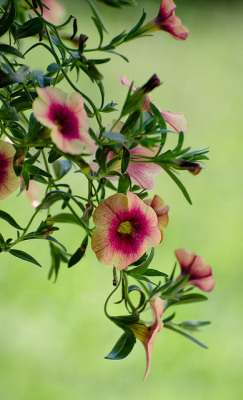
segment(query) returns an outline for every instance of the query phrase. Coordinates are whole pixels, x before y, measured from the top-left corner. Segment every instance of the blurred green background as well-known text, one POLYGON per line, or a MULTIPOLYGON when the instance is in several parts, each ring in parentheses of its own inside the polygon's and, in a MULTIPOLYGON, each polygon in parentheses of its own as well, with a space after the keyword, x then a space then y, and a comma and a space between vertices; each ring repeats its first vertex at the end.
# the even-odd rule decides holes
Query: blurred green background
MULTIPOLYGON (((99 68, 104 75, 107 102, 113 100, 121 105, 127 90, 120 85, 119 75, 124 74, 131 76, 139 87, 155 72, 164 84, 153 92, 153 100, 161 109, 184 112, 188 125, 185 143, 195 149, 210 147, 210 160, 198 177, 185 172, 181 177, 193 200, 193 206, 188 205, 175 184, 163 173, 156 179, 156 188, 151 193, 160 195, 170 207, 170 220, 162 245, 157 249, 153 267, 169 273, 175 260, 174 249, 184 247, 204 257, 212 267, 216 282, 215 290, 209 294, 209 302, 177 308, 177 321, 184 319, 212 320, 212 325, 197 334, 197 338, 210 346, 208 351, 165 329, 155 339, 151 373, 146 382, 142 382, 145 366, 145 354, 142 344, 138 343, 130 356, 121 362, 104 360, 104 356, 110 351, 121 332, 104 317, 103 304, 112 286, 111 267, 102 266, 89 251, 81 264, 69 270, 62 268, 56 285, 46 279, 50 263, 48 244, 44 242, 25 243, 17 248, 28 251, 43 265, 41 269, 4 253, 0 255, 0 393, 3 400, 67 400, 94 399, 107 400, 159 398, 188 400, 197 399, 219 400, 230 399, 239 400, 243 398, 242 372, 243 362, 242 329, 242 209, 242 118, 243 6, 241 2, 178 1, 177 14, 191 31, 185 42, 175 40, 165 32, 156 32, 153 37, 143 38, 125 45, 119 50, 130 59, 130 64, 118 58, 99 68)), ((147 20, 157 16, 160 0, 140 1, 137 8, 127 8, 121 11, 108 8, 99 2, 95 2, 112 37, 124 29, 129 29, 138 19, 144 6, 148 14, 147 20)), ((68 0, 65 5, 69 13, 79 18, 79 33, 86 33, 94 45, 97 37, 89 17, 91 13, 85 1, 68 0)), ((1 209, 12 213, 21 225, 32 212, 26 197, 13 195, 1 203, 1 209)), ((83 232, 74 226, 62 225, 56 235, 73 253, 83 239, 83 232)), ((44 67, 53 60, 45 53, 36 50, 25 59, 34 68, 44 67)), ((95 102, 99 102, 99 94, 82 75, 78 86, 84 91, 88 90, 95 102)), ((76 194, 84 194, 84 182, 81 175, 75 175, 76 194)), ((5 238, 13 236, 13 230, 2 220, 0 226, 5 238)))

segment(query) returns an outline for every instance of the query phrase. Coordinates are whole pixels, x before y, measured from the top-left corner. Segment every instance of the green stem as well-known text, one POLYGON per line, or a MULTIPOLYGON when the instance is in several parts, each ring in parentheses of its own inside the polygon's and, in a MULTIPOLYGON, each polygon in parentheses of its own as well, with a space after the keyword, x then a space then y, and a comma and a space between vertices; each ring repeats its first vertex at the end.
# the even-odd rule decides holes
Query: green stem
POLYGON ((124 290, 125 300, 129 305, 132 311, 132 313, 135 313, 136 309, 130 299, 128 291, 128 280, 127 275, 124 271, 122 274, 124 279, 124 290))
POLYGON ((122 280, 122 272, 120 272, 120 277, 119 281, 117 285, 114 289, 109 295, 106 300, 104 306, 104 312, 107 318, 110 319, 111 317, 108 313, 107 309, 108 303, 113 294, 116 292, 120 285, 122 280))

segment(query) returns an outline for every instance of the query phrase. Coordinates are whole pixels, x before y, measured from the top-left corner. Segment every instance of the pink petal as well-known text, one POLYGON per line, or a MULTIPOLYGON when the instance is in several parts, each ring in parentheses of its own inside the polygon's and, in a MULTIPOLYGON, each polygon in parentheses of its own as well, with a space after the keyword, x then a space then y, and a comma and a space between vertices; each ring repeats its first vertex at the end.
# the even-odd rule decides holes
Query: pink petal
POLYGON ((165 215, 158 216, 158 226, 160 230, 162 230, 166 228, 168 224, 169 220, 169 218, 168 214, 163 214, 165 215))
POLYGON ((195 253, 190 253, 185 249, 176 249, 175 252, 176 257, 181 266, 182 272, 186 273, 185 274, 189 273, 190 267, 192 263, 196 256, 195 253))
POLYGON ((13 158, 15 153, 15 149, 11 144, 4 141, 0 140, 0 199, 4 199, 9 196, 9 195, 20 187, 21 182, 20 177, 17 177, 14 171, 13 166, 13 158))
POLYGON ((208 292, 212 291, 215 285, 213 275, 205 277, 204 278, 196 279, 189 280, 188 283, 189 284, 199 287, 202 290, 206 292, 208 292))
POLYGON ((196 279, 204 277, 206 277, 212 274, 212 271, 210 266, 208 265, 206 265, 204 258, 197 256, 196 257, 193 262, 190 269, 190 274, 191 278, 195 278, 196 279))
POLYGON ((98 206, 95 210, 93 216, 93 220, 94 224, 98 227, 106 228, 110 223, 115 221, 119 223, 120 222, 116 215, 117 209, 118 208, 119 209, 126 212, 128 208, 127 197, 121 193, 118 197, 116 193, 115 195, 111 196, 98 206), (116 207, 116 202, 117 204, 117 208, 116 207))
POLYGON ((166 111, 159 109, 166 123, 167 123, 178 132, 182 131, 182 132, 186 133, 187 129, 187 126, 185 118, 183 113, 166 111))
POLYGON ((158 17, 159 18, 162 20, 164 20, 168 18, 176 8, 176 7, 175 3, 171 0, 162 0, 161 3, 159 12, 158 17))
MULTIPOLYGON (((139 162, 134 163, 130 161, 129 165, 126 172, 131 178, 133 184, 138 185, 140 188, 149 190, 153 188, 154 184, 154 177, 162 172, 162 168, 154 163, 137 163, 139 162)), ((145 148, 138 144, 131 152, 131 158, 135 160, 132 155, 139 155, 147 157, 153 157, 156 153, 155 151, 151 150, 145 148)), ((139 158, 136 157, 136 161, 139 161, 139 158)))
POLYGON ((164 22, 160 24, 160 29, 164 30, 171 34, 175 39, 180 40, 185 40, 187 37, 189 33, 189 31, 186 27, 182 25, 180 18, 177 17, 173 12, 164 22))
POLYGON ((145 200, 145 203, 149 205, 153 208, 157 215, 158 216, 162 215, 169 212, 169 207, 165 205, 164 201, 163 200, 160 196, 156 195, 155 195, 152 200, 145 200))
MULTIPOLYGON (((131 78, 125 75, 121 75, 120 78, 121 82, 124 86, 129 87, 131 86, 132 82, 131 78)), ((133 83, 132 90, 133 91, 137 90, 136 89, 136 87, 133 83)))

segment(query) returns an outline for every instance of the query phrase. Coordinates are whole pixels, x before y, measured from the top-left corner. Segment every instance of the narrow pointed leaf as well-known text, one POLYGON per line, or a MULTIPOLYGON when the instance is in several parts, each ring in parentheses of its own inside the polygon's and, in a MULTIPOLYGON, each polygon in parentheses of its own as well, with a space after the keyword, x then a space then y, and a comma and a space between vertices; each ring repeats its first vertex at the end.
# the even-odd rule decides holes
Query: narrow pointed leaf
POLYGON ((9 253, 16 257, 28 262, 32 263, 40 267, 42 267, 41 266, 38 261, 35 260, 32 256, 27 253, 23 251, 14 249, 15 250, 10 249, 12 250, 9 250, 9 253))

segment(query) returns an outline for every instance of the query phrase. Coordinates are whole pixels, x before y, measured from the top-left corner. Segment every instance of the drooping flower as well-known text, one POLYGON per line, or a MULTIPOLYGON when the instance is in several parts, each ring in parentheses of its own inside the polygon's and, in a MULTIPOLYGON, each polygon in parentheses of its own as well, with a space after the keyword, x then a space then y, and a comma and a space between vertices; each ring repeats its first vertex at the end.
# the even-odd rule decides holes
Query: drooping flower
POLYGON ((181 40, 185 40, 189 34, 189 30, 184 26, 182 24, 180 19, 175 14, 176 4, 171 0, 161 0, 160 9, 157 17, 152 20, 145 25, 144 28, 148 28, 145 33, 151 32, 157 30, 162 30, 166 31, 172 35, 176 39, 181 40))
POLYGON ((152 208, 148 206, 135 194, 129 192, 126 194, 118 193, 109 197, 95 209, 93 220, 96 227, 92 236, 92 248, 100 262, 107 265, 113 264, 118 270, 122 270, 132 263, 136 261, 145 253, 148 248, 159 245, 161 239, 161 235, 158 226, 158 222, 156 214, 152 208))
MULTIPOLYGON (((154 177, 162 171, 161 167, 153 163, 147 163, 139 162, 141 159, 133 157, 133 155, 140 156, 142 161, 142 156, 149 157, 154 157, 157 151, 145 148, 139 145, 130 151, 131 156, 129 164, 125 173, 130 176, 132 184, 137 185, 142 189, 151 190, 154 186, 154 177), (136 160, 136 162, 132 162, 131 160, 136 160)), ((118 161, 116 165, 113 166, 112 170, 114 171, 121 172, 121 161, 118 161)), ((111 161, 110 160, 117 155, 111 151, 108 156, 107 161, 111 161)), ((107 179, 113 180, 117 180, 120 178, 117 176, 113 176, 111 177, 107 177, 107 179)))
POLYGON ((167 227, 169 220, 168 214, 169 210, 169 206, 165 205, 164 200, 163 202, 162 198, 157 195, 155 195, 152 200, 150 199, 146 199, 145 202, 148 205, 153 208, 158 218, 158 226, 161 233, 161 241, 163 238, 163 234, 164 236, 163 230, 167 227))
MULTIPOLYGON (((186 121, 183 114, 184 113, 176 112, 165 111, 159 108, 156 104, 152 102, 158 109, 163 117, 166 123, 167 123, 174 129, 178 132, 182 131, 182 132, 186 133, 187 129, 186 121)), ((147 110, 151 112, 150 104, 151 102, 151 95, 148 94, 142 104, 142 108, 144 112, 145 111, 147 110)), ((121 82, 122 84, 128 87, 130 87, 132 83, 132 81, 128 76, 122 75, 120 76, 121 82)), ((136 91, 136 87, 134 84, 132 87, 132 91, 136 91)))
POLYGON ((197 286, 202 290, 208 292, 214 289, 215 284, 213 278, 211 267, 208 265, 206 265, 204 258, 198 256, 194 253, 190 253, 185 249, 177 249, 175 252, 176 257, 180 264, 181 268, 181 275, 189 275, 189 278, 186 284, 191 285, 197 286))
POLYGON ((146 369, 145 374, 143 379, 146 379, 150 371, 152 354, 153 350, 153 343, 157 335, 163 327, 163 322, 162 324, 161 318, 163 311, 163 302, 160 297, 156 296, 150 300, 150 305, 153 317, 153 321, 152 325, 148 326, 142 323, 138 323, 130 325, 129 326, 136 338, 142 342, 145 348, 146 354, 146 369))
MULTIPOLYGON (((126 174, 130 176, 131 181, 133 185, 138 185, 142 189, 151 190, 154 186, 154 180, 155 176, 162 172, 162 168, 156 164, 152 163, 148 163, 140 162, 143 156, 146 157, 154 157, 157 152, 157 148, 149 149, 144 147, 140 145, 138 145, 130 151, 130 161, 126 171, 126 174), (141 158, 134 157, 132 156, 141 156, 141 158), (136 162, 132 162, 132 160, 136 160, 136 162)), ((121 172, 121 160, 118 160, 116 164, 112 166, 112 171, 121 172)), ((124 123, 120 121, 113 130, 115 132, 120 132, 121 129, 124 123)), ((114 152, 110 151, 107 157, 107 162, 108 162, 117 156, 114 152)), ((98 164, 94 162, 91 162, 90 166, 94 172, 98 172, 98 164)), ((108 176, 107 179, 116 181, 120 178, 117 176, 108 176)), ((109 127, 106 128, 109 129, 109 127)))
POLYGON ((33 112, 36 119, 43 125, 51 130, 51 139, 62 152, 73 154, 81 154, 85 146, 90 152, 94 152, 94 143, 89 134, 89 129, 88 118, 84 108, 83 98, 79 93, 75 92, 68 94, 61 90, 53 87, 47 87, 43 88, 37 88, 38 98, 33 101, 33 112))
POLYGON ((15 154, 15 150, 13 146, 9 143, 2 140, 0 140, 0 198, 1 200, 7 197, 13 192, 19 188, 21 182, 20 178, 16 176, 13 166, 13 159, 15 154))

